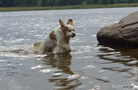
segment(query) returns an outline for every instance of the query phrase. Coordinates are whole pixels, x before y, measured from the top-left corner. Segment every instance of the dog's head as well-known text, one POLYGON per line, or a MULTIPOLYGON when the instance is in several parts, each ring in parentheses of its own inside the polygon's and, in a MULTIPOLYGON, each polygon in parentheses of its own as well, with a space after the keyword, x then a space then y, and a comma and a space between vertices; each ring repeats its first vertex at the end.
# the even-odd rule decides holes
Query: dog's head
POLYGON ((75 37, 76 35, 75 30, 75 26, 72 19, 69 19, 65 25, 64 22, 60 19, 59 21, 60 25, 60 29, 61 29, 64 35, 64 36, 69 37, 75 37))

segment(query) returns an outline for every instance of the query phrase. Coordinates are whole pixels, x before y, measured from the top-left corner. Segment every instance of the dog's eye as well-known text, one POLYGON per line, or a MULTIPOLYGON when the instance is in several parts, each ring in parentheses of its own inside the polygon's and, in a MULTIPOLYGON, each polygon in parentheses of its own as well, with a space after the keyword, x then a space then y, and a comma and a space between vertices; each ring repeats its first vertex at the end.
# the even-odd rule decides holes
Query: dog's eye
POLYGON ((73 31, 75 31, 74 28, 73 31))
POLYGON ((71 32, 71 30, 68 31, 71 32))

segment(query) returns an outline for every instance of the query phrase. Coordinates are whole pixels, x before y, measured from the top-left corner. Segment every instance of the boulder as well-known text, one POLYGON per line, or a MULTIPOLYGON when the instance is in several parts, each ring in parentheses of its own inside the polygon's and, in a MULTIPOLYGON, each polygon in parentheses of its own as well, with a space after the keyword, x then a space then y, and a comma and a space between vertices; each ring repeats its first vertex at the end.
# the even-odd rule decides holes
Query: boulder
POLYGON ((106 45, 113 45, 127 47, 138 47, 138 12, 135 12, 131 14, 119 21, 119 23, 114 24, 110 26, 108 26, 101 28, 101 29, 97 34, 97 39, 99 43, 99 44, 106 45))

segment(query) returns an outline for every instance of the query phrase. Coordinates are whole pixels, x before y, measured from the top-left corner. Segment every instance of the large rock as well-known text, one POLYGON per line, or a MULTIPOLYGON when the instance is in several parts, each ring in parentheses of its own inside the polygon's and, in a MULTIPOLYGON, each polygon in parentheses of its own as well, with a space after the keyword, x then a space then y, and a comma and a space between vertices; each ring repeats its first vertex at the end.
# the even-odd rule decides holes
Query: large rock
POLYGON ((114 24, 113 25, 102 28, 97 34, 97 39, 99 42, 99 44, 108 45, 114 45, 126 47, 138 47, 138 12, 135 12, 131 14, 119 21, 121 22, 114 24))

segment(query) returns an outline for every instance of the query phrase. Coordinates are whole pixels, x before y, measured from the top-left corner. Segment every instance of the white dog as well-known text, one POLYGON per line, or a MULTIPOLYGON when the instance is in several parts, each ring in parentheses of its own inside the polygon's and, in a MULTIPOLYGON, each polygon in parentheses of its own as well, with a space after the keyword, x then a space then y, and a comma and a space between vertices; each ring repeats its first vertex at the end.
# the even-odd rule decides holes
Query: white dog
POLYGON ((76 36, 75 29, 75 25, 74 27, 73 20, 71 19, 69 19, 65 25, 64 23, 61 19, 59 20, 60 26, 53 31, 52 30, 46 38, 44 38, 44 40, 36 42, 34 45, 35 50, 38 51, 39 54, 43 54, 49 52, 63 53, 70 52, 71 50, 69 43, 70 41, 70 37, 74 37, 76 36))

